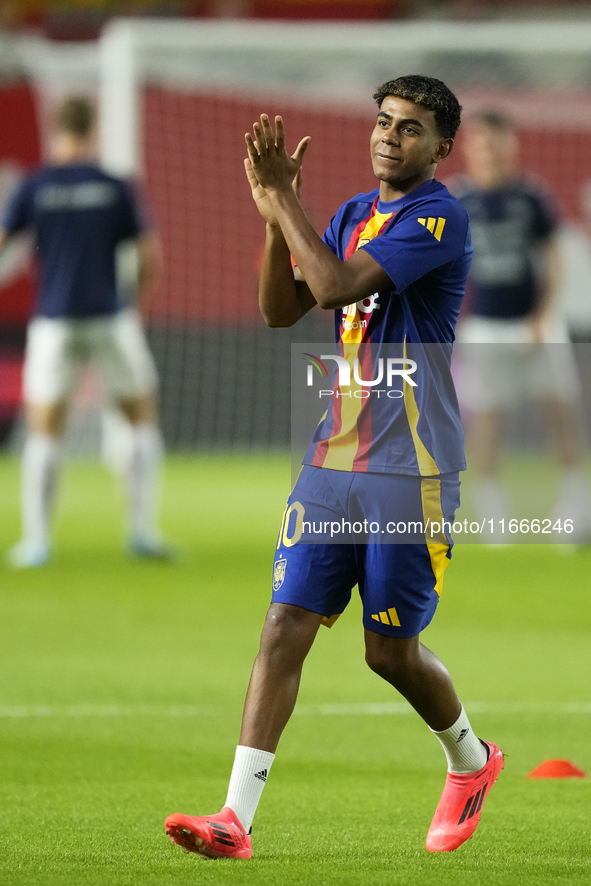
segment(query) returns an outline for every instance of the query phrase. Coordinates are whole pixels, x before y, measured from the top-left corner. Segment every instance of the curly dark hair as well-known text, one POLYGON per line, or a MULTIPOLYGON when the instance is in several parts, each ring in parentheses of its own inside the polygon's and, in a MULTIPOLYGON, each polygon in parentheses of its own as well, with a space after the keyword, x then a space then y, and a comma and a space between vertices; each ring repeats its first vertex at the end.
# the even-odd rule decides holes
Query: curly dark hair
POLYGON ((373 97, 380 108, 385 98, 389 95, 407 100, 433 111, 437 127, 442 136, 446 138, 454 138, 459 128, 462 109, 456 97, 442 81, 435 78, 419 75, 406 75, 387 82, 380 86, 373 97))

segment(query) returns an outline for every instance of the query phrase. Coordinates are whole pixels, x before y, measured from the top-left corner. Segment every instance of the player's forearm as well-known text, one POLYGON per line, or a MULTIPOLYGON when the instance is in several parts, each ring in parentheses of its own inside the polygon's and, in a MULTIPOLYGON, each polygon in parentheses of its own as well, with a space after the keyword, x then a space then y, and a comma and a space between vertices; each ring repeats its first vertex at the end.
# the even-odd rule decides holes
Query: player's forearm
POLYGON ((335 256, 318 235, 309 221, 295 193, 291 190, 269 191, 282 232, 289 250, 293 256, 316 302, 324 309, 334 309, 353 303, 369 294, 360 287, 355 274, 351 272, 346 263, 335 256))
POLYGON ((545 250, 546 270, 541 299, 540 298, 539 313, 546 314, 553 309, 557 301, 561 282, 563 275, 562 260, 560 250, 556 240, 552 239, 546 246, 545 250))
POLYGON ((294 325, 315 303, 306 286, 295 280, 291 260, 290 252, 280 228, 276 225, 267 224, 265 248, 259 279, 259 307, 266 324, 272 327, 288 327, 294 325))
POLYGON ((163 266, 162 251, 161 245, 159 240, 154 234, 148 234, 141 237, 138 245, 139 251, 138 281, 137 294, 136 298, 138 303, 146 300, 159 283, 162 273, 163 266))

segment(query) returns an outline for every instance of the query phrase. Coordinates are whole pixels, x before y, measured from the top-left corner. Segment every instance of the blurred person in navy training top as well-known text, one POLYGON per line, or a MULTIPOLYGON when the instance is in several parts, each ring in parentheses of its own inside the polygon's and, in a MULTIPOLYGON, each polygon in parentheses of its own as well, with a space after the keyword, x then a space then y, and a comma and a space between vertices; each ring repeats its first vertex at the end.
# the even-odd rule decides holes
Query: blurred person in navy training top
MULTIPOLYGON (((367 665, 403 695, 440 740, 449 765, 446 784, 427 835, 428 851, 453 851, 472 835, 479 821, 483 803, 504 762, 499 747, 476 737, 444 664, 419 641, 419 634, 433 619, 451 552, 451 539, 444 533, 430 538, 427 527, 430 517, 451 525, 459 499, 459 471, 465 468, 461 422, 449 367, 455 327, 473 254, 467 212, 434 177, 437 165, 449 155, 460 120, 461 105, 443 82, 414 74, 384 83, 374 96, 379 111, 370 139, 371 163, 380 188, 354 196, 337 211, 322 239, 313 229, 298 198, 301 164, 309 139, 302 139, 292 157, 286 153, 283 120, 263 115, 246 137, 248 156, 245 163, 253 198, 266 223, 266 242, 260 277, 259 304, 268 326, 290 327, 315 306, 334 311, 337 351, 347 361, 359 360, 365 379, 376 379, 376 362, 393 349, 401 356, 430 354, 419 364, 418 384, 405 384, 401 398, 371 397, 333 396, 310 444, 282 521, 274 562, 273 593, 247 695, 240 736, 224 809, 211 816, 170 815, 165 822, 170 837, 189 851, 210 857, 251 858, 250 827, 281 736, 295 705, 303 663, 321 624, 332 625, 345 608, 357 583, 362 599, 367 665), (371 531, 364 543, 314 541, 311 528, 317 520, 349 520, 358 501, 371 531), (417 520, 413 543, 381 543, 386 512, 403 527, 417 520)), ((342 96, 332 152, 348 132, 347 101, 342 96)))
POLYGON ((33 235, 39 263, 39 285, 34 314, 28 328, 23 387, 28 432, 22 459, 21 503, 23 528, 21 540, 8 553, 9 562, 16 568, 44 566, 51 554, 50 518, 66 414, 83 365, 91 360, 98 368, 108 395, 130 423, 131 433, 121 436, 121 465, 124 470, 129 508, 127 545, 135 555, 161 557, 169 554, 157 528, 155 510, 162 446, 157 416, 157 374, 137 312, 124 304, 117 287, 116 258, 119 245, 134 240, 139 254, 138 299, 153 286, 160 262, 157 236, 149 229, 131 186, 103 172, 95 160, 96 126, 94 107, 84 98, 68 98, 58 110, 50 147, 51 164, 28 176, 11 199, 0 226, 0 247, 11 236, 28 229, 33 235))
POLYGON ((557 297, 561 274, 561 259, 557 238, 559 212, 544 182, 517 173, 519 139, 512 121, 499 111, 489 110, 474 115, 466 120, 460 137, 467 174, 453 179, 448 186, 468 211, 471 223, 474 253, 469 283, 471 300, 469 316, 459 322, 458 339, 473 346, 463 351, 468 370, 463 391, 463 401, 473 415, 470 427, 471 465, 475 470, 474 499, 481 519, 506 520, 511 514, 498 478, 503 422, 506 411, 524 398, 539 402, 553 438, 554 448, 563 471, 553 519, 574 519, 575 532, 561 541, 591 540, 591 500, 583 467, 586 448, 579 412, 580 384, 565 318, 557 297))

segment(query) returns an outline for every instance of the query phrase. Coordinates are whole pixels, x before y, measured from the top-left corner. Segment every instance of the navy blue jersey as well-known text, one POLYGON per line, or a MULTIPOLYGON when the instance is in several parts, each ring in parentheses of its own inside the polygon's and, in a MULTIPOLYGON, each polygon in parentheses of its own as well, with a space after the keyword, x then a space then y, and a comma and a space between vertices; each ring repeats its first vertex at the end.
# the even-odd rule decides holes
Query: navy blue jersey
POLYGON ((378 378, 380 362, 391 356, 408 357, 418 362, 417 387, 404 384, 404 398, 390 399, 373 389, 369 397, 365 391, 351 388, 336 395, 316 431, 304 461, 308 465, 351 471, 380 472, 430 476, 464 469, 463 437, 458 405, 449 367, 454 332, 470 267, 472 251, 469 218, 464 208, 440 182, 431 179, 396 201, 382 202, 377 191, 357 195, 341 206, 324 235, 324 241, 339 258, 346 261, 358 248, 367 251, 388 274, 392 285, 366 299, 335 312, 337 347, 351 364, 358 358, 363 380, 378 378), (395 356, 392 344, 399 345, 395 356))
POLYGON ((443 184, 434 179, 424 183, 400 199, 388 202, 380 201, 378 190, 355 196, 340 207, 324 235, 324 241, 339 258, 346 261, 358 248, 368 252, 390 277, 392 284, 390 288, 358 303, 336 311, 335 317, 337 341, 390 342, 452 342, 470 265, 472 250, 468 215, 443 184))
POLYGON ((85 317, 115 313, 121 307, 116 284, 115 262, 116 248, 121 241, 139 236, 146 227, 130 184, 104 173, 94 165, 78 164, 45 168, 27 177, 12 198, 2 221, 2 226, 8 235, 28 229, 33 232, 39 260, 39 289, 35 313, 47 317, 85 317))
POLYGON ((557 225, 557 213, 544 187, 534 182, 515 179, 496 189, 486 190, 479 188, 465 177, 450 183, 453 191, 468 212, 471 221, 474 255, 470 279, 472 300, 472 312, 480 316, 496 318, 518 318, 527 316, 536 308, 541 294, 536 272, 536 248, 551 236, 557 225))

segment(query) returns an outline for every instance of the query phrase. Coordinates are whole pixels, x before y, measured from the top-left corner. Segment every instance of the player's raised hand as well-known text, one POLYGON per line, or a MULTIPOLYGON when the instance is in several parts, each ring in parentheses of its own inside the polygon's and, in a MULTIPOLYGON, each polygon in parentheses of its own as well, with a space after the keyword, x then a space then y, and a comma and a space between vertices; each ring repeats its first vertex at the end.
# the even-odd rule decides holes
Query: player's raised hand
MULTIPOLYGON (((272 202, 266 190, 260 182, 255 172, 251 158, 250 154, 244 161, 247 178, 251 188, 252 195, 258 210, 269 224, 278 224, 272 202)), ((302 164, 303 154, 309 141, 308 137, 302 141, 291 158, 294 163, 299 164, 296 172, 291 184, 298 198, 301 198, 303 174, 302 164)))
POLYGON ((274 208, 271 200, 266 191, 258 180, 253 169, 250 157, 246 157, 244 163, 247 179, 251 188, 252 195, 258 210, 268 224, 272 225, 277 224, 277 220, 274 208))
POLYGON ((300 166, 292 183, 293 188, 299 200, 301 198, 302 190, 303 174, 303 170, 302 166, 300 166))
POLYGON ((259 184, 267 191, 292 187, 301 167, 304 154, 310 140, 309 136, 304 137, 298 145, 294 154, 289 155, 285 147, 285 134, 283 121, 279 115, 275 119, 275 133, 267 115, 262 114, 259 122, 253 123, 253 134, 247 133, 245 137, 251 167, 259 184))

